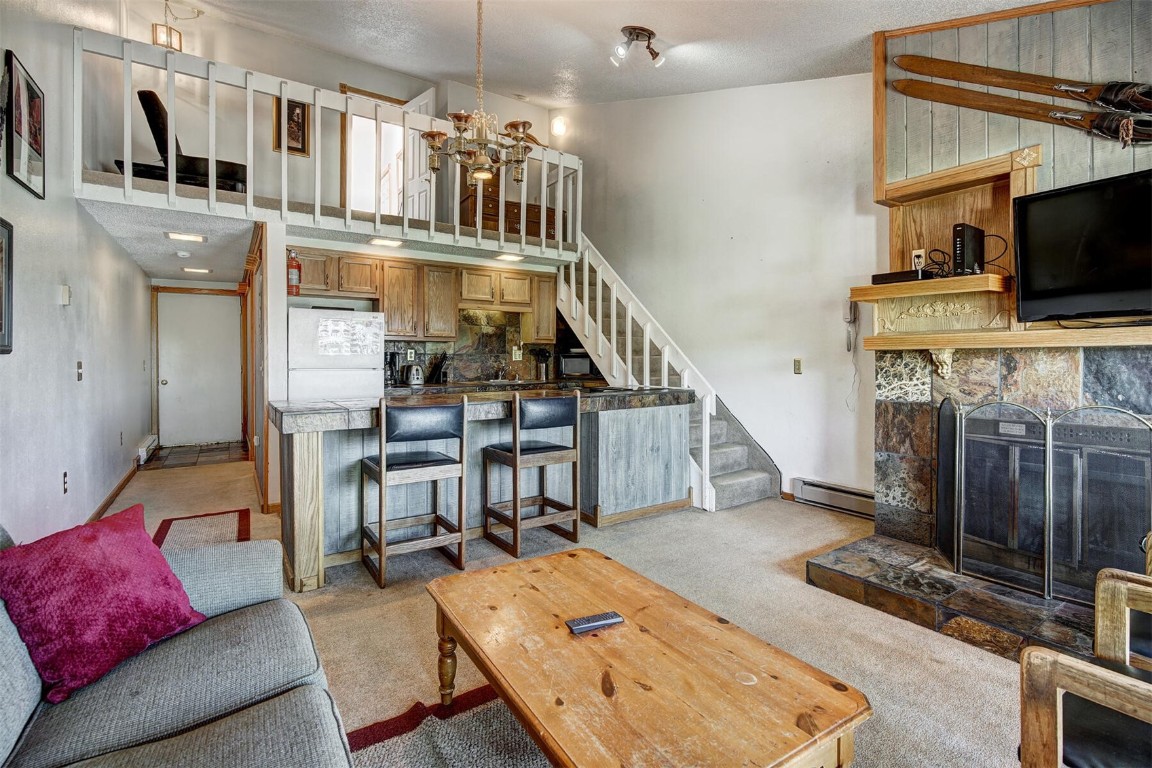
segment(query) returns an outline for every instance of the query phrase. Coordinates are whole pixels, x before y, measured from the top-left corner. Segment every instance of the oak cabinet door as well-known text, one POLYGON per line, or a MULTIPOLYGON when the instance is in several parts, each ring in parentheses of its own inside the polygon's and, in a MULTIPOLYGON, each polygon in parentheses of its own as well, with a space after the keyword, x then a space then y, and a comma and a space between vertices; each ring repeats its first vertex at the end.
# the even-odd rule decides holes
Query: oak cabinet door
POLYGON ((500 290, 498 303, 505 305, 520 304, 529 306, 532 302, 532 278, 528 275, 502 273, 499 280, 500 290))
POLYGON ((453 267, 423 266, 424 300, 424 338, 437 338, 456 339, 457 330, 459 294, 457 285, 458 269, 453 267))
POLYGON ((461 300, 475 302, 495 302, 496 294, 497 274, 493 272, 465 269, 461 269, 461 300))
POLYGON ((420 305, 420 265, 385 261, 382 265, 383 281, 383 289, 381 293, 381 310, 386 316, 386 335, 393 336, 417 337, 419 333, 420 305))
POLYGON ((330 280, 330 260, 328 256, 303 254, 298 252, 297 257, 301 265, 300 287, 302 291, 314 292, 321 291, 327 291, 331 289, 330 280))
POLYGON ((378 292, 378 260, 359 257, 342 257, 338 259, 338 271, 339 291, 347 293, 359 293, 375 296, 378 292))
POLYGON ((536 277, 535 282, 534 299, 532 312, 534 329, 533 335, 536 342, 556 342, 556 277, 536 277))

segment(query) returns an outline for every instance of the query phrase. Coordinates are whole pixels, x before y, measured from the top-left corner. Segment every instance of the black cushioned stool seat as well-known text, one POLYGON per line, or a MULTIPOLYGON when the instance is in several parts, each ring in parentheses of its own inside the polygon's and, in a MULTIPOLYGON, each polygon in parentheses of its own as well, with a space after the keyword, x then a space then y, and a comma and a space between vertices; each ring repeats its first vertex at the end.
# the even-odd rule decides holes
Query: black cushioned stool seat
MULTIPOLYGON (((387 556, 435 547, 462 571, 465 560, 466 414, 467 398, 463 397, 459 404, 428 406, 388 406, 384 397, 380 401, 380 436, 379 453, 361 459, 361 559, 380 587, 385 587, 387 556), (431 483, 431 513, 412 515, 408 509, 389 517, 388 487, 414 483, 431 483), (456 457, 435 450, 387 450, 389 443, 398 443, 453 441, 458 445, 456 457), (380 518, 374 524, 366 521, 364 484, 368 480, 377 482, 380 518), (454 516, 440 510, 440 480, 455 479, 457 486, 456 510, 454 516), (427 534, 390 543, 387 534, 389 530, 418 527, 431 529, 427 534), (385 456, 385 467, 381 468, 381 456, 385 456)), ((405 499, 411 499, 414 494, 405 494, 405 499)))
POLYGON ((482 498, 484 537, 513 557, 520 557, 522 529, 543 526, 574 543, 579 541, 579 391, 570 396, 522 399, 519 393, 515 393, 512 406, 513 438, 511 442, 502 442, 487 446, 483 451, 482 498), (547 490, 547 468, 550 464, 571 464, 571 504, 549 497, 547 490), (507 466, 512 470, 512 500, 491 502, 489 484, 491 464, 507 466), (572 443, 567 445, 547 441, 522 439, 523 430, 555 429, 571 427, 572 443), (521 469, 538 468, 539 494, 523 497, 521 489, 521 469), (497 533, 492 526, 494 522, 511 530, 511 541, 497 533), (540 514, 524 518, 522 509, 540 507, 540 514))

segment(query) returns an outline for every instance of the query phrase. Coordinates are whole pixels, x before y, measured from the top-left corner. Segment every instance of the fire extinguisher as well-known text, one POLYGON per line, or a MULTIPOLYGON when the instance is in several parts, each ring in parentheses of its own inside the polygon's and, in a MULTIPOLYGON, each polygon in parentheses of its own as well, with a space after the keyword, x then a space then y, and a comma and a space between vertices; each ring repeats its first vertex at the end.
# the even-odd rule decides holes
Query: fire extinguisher
POLYGON ((300 286, 302 265, 298 258, 296 250, 290 250, 288 254, 287 265, 287 295, 292 296, 300 296, 300 286))

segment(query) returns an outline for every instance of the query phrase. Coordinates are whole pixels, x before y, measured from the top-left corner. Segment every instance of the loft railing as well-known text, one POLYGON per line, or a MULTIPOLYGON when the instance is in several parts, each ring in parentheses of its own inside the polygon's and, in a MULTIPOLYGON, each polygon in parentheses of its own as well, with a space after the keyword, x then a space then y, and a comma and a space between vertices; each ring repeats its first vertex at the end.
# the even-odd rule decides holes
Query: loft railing
MULTIPOLYGON (((451 122, 362 96, 341 93, 87 29, 74 30, 74 192, 80 197, 262 220, 280 219, 290 224, 402 237, 487 250, 508 250, 527 255, 573 259, 581 237, 582 163, 577 156, 533 145, 526 174, 529 181, 516 185, 506 182, 501 168, 497 230, 482 226, 485 188, 478 188, 477 227, 464 227, 459 216, 462 180, 457 163, 447 163, 440 175, 427 172, 426 148, 418 134, 433 129, 453 134, 451 122), (158 192, 156 183, 140 185, 133 175, 133 128, 137 83, 157 80, 163 79, 162 97, 168 114, 167 146, 175 149, 178 130, 207 130, 207 190, 192 195, 177 179, 175 161, 167 164, 166 191, 158 192), (113 186, 105 173, 96 181, 85 169, 112 164, 109 157, 85 157, 85 142, 107 126, 85 124, 107 114, 102 103, 85 110, 85 76, 94 56, 122 62, 117 84, 110 84, 108 71, 92 72, 94 100, 122 90, 123 125, 119 151, 123 157, 123 178, 113 186), (256 108, 259 99, 303 102, 309 106, 310 162, 293 162, 286 150, 270 161, 264 147, 257 144, 256 108), (370 212, 352 210, 352 173, 344 173, 343 203, 325 198, 325 190, 339 189, 340 165, 324 158, 339 157, 347 169, 355 163, 351 115, 374 120, 376 132, 374 207, 370 212), (244 120, 244 159, 247 181, 244 193, 219 192, 217 164, 221 122, 244 120), (387 126, 401 127, 404 170, 400 176, 402 205, 398 217, 383 213, 381 131, 387 126), (193 91, 206 94, 207 123, 178 120, 177 78, 193 78, 193 91), (526 214, 529 183, 536 186, 541 213, 539 227, 530 232, 526 214), (506 204, 520 202, 520 233, 506 234, 506 204), (342 132, 324 127, 328 115, 342 115, 344 153, 333 148, 342 132), (243 94, 243 115, 221 105, 237 94, 243 94), (311 200, 291 200, 290 190, 310 189, 311 200), (546 228, 550 211, 557 225, 555 236, 549 240, 546 228), (451 195, 437 194, 437 182, 449 184, 451 195), (260 177, 279 165, 279 179, 260 177), (417 193, 425 210, 412 210, 417 193)), ((288 112, 279 109, 279 135, 287 138, 288 112)))
POLYGON ((558 306, 609 383, 615 386, 667 387, 676 386, 693 389, 697 395, 702 435, 700 461, 694 467, 691 480, 695 503, 711 511, 715 509, 715 493, 710 480, 710 421, 716 410, 716 392, 704 377, 588 239, 584 237, 579 260, 559 269, 558 306))

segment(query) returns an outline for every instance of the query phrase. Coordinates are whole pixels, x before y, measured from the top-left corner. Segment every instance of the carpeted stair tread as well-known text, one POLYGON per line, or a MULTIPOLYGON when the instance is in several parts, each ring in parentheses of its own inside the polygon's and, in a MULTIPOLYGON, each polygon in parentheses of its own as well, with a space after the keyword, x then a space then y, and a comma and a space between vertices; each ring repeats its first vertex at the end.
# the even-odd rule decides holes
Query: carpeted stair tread
MULTIPOLYGON (((734 443, 719 443, 711 445, 710 456, 710 476, 714 478, 717 476, 748 468, 749 448, 745 445, 734 443)), ((700 464, 702 460, 703 447, 695 447, 690 449, 690 453, 695 461, 700 464)))
MULTIPOLYGON (((728 426, 727 422, 720 419, 713 418, 710 422, 709 429, 710 444, 713 445, 726 442, 728 431, 728 426)), ((702 445, 702 426, 699 421, 694 424, 689 422, 689 436, 690 440, 689 445, 692 447, 698 447, 702 445)))
POLYGON ((715 490, 717 510, 721 510, 780 495, 776 478, 770 473, 753 469, 743 469, 732 472, 712 476, 711 480, 715 490))

